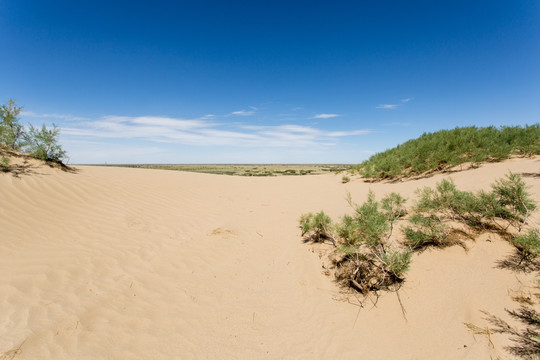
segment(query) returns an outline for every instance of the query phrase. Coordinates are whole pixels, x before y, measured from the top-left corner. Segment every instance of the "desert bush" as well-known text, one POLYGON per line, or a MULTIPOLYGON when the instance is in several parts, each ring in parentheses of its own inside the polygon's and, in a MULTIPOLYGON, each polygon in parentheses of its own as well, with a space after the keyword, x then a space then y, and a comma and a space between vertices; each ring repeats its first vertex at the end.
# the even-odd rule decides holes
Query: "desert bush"
POLYGON ((351 180, 349 176, 345 175, 343 175, 342 178, 342 183, 347 183, 351 181, 349 180, 351 180))
POLYGON ((310 239, 317 242, 324 241, 326 238, 334 243, 333 228, 332 221, 330 217, 323 212, 325 211, 321 211, 316 214, 311 213, 303 214, 299 220, 302 231, 302 235, 311 234, 310 239))
POLYGON ((29 153, 33 156, 40 159, 45 160, 59 161, 65 157, 66 153, 58 143, 59 129, 53 124, 53 129, 47 129, 44 124, 40 130, 30 125, 28 131, 25 130, 18 117, 23 107, 18 107, 13 100, 9 100, 7 104, 0 106, 0 147, 4 147, 13 150, 22 150, 29 153))
POLYGON ((447 245, 448 229, 446 225, 442 222, 440 218, 434 215, 426 216, 419 214, 414 214, 408 221, 413 225, 402 228, 402 230, 405 235, 406 242, 412 249, 419 249, 428 246, 428 245, 441 246, 447 245))
POLYGON ((513 237, 511 241, 514 246, 519 250, 522 256, 522 261, 528 259, 536 258, 540 256, 540 239, 538 230, 529 230, 526 235, 517 235, 513 237))
POLYGON ((375 194, 371 191, 370 191, 366 202, 361 205, 354 204, 351 199, 349 193, 347 198, 350 205, 354 208, 355 212, 354 216, 346 220, 348 226, 354 228, 354 236, 350 239, 344 239, 345 243, 353 245, 360 242, 364 243, 375 250, 379 247, 384 248, 382 237, 390 228, 387 216, 379 210, 380 205, 375 199, 375 194))
POLYGON ((443 170, 466 162, 477 163, 488 161, 498 161, 506 159, 513 155, 527 155, 540 154, 540 124, 530 126, 520 127, 487 127, 483 128, 471 127, 456 128, 452 130, 443 130, 433 133, 425 133, 417 139, 410 140, 396 147, 374 155, 357 166, 356 170, 365 177, 377 180, 390 179, 402 176, 413 176, 432 171, 443 170))
POLYGON ((0 171, 4 172, 8 172, 9 170, 9 164, 10 162, 8 158, 2 157, 0 159, 0 171))
POLYGON ((388 243, 394 222, 405 214, 404 205, 406 200, 397 194, 393 193, 385 196, 380 202, 376 201, 374 193, 370 191, 367 199, 363 204, 359 205, 353 202, 349 193, 346 199, 354 210, 353 215, 345 215, 335 226, 331 226, 331 221, 323 212, 319 213, 321 219, 316 220, 317 215, 305 214, 300 219, 300 226, 304 235, 308 235, 311 239, 330 238, 336 247, 335 251, 343 255, 338 257, 336 276, 337 280, 345 284, 352 286, 362 293, 387 287, 402 281, 411 261, 411 255, 409 250, 396 249, 388 243))
POLYGON ((406 249, 401 251, 393 250, 383 253, 382 260, 386 267, 393 275, 396 278, 403 279, 404 275, 409 269, 412 255, 412 250, 406 249))
POLYGON ((35 157, 44 160, 48 160, 59 161, 65 157, 66 153, 58 143, 59 130, 53 123, 53 128, 48 130, 44 124, 40 129, 30 126, 29 131, 26 136, 27 142, 26 150, 35 157))
POLYGON ((9 100, 7 104, 0 106, 0 145, 8 148, 12 150, 19 150, 24 144, 24 127, 20 122, 18 116, 22 110, 22 108, 17 106, 13 100, 9 100))
POLYGON ((419 191, 419 199, 416 206, 416 210, 421 213, 427 213, 431 216, 439 215, 457 221, 461 221, 472 227, 483 227, 487 225, 495 225, 504 230, 510 225, 517 226, 519 231, 532 210, 536 209, 535 203, 528 191, 525 183, 519 174, 510 173, 505 178, 496 180, 492 187, 492 192, 481 191, 475 192, 458 190, 453 181, 445 179, 435 185, 435 189, 427 187, 419 191), (508 224, 504 227, 497 219, 505 220, 508 224))
POLYGON ((406 215, 407 212, 404 206, 407 200, 397 193, 392 192, 381 199, 381 207, 385 215, 391 224, 398 219, 406 215))
POLYGON ((405 207, 406 199, 396 193, 387 194, 380 201, 376 200, 374 193, 370 191, 365 202, 359 205, 353 202, 351 195, 347 194, 346 200, 354 211, 350 214, 344 215, 336 224, 322 211, 317 214, 307 213, 300 218, 301 233, 314 241, 323 241, 329 239, 334 245, 333 262, 336 266, 335 276, 338 281, 348 285, 363 293, 388 288, 402 282, 411 262, 412 251, 419 250, 428 246, 444 247, 460 243, 459 236, 469 237, 468 230, 496 232, 511 241, 523 255, 522 260, 540 256, 540 245, 539 232, 533 229, 526 235, 511 235, 520 231, 530 213, 536 209, 536 205, 528 191, 525 183, 518 174, 509 173, 505 178, 499 179, 491 186, 491 191, 472 192, 459 190, 451 180, 442 180, 433 188, 426 187, 417 191, 418 199, 411 216, 402 220, 408 222, 401 229, 405 239, 399 244, 390 241, 395 223, 407 214, 405 207))
POLYGON ((508 220, 514 224, 519 223, 519 230, 526 221, 530 213, 536 209, 536 205, 530 194, 527 190, 527 186, 519 174, 510 172, 505 179, 499 179, 492 186, 492 192, 498 203, 501 209, 499 214, 496 215, 507 220, 508 220))

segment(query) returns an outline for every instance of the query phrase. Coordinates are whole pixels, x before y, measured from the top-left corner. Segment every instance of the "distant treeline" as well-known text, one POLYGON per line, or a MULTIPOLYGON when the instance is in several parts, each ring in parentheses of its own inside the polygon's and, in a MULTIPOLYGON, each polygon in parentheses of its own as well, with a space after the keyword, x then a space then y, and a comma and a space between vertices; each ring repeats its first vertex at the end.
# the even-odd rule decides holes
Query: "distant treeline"
POLYGON ((376 154, 356 167, 357 171, 364 177, 379 180, 415 176, 434 171, 444 170, 465 163, 477 164, 483 162, 492 162, 504 160, 514 155, 525 156, 540 154, 540 124, 522 127, 517 126, 496 128, 492 126, 482 128, 474 127, 464 127, 430 133, 425 133, 417 139, 410 140, 389 150, 376 154))

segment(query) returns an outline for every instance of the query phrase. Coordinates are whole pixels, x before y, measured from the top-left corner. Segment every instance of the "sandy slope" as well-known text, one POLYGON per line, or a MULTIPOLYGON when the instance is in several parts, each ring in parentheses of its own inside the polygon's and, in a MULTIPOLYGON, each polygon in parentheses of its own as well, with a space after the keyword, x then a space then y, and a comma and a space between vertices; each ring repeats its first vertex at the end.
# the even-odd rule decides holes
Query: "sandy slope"
MULTIPOLYGON (((404 317, 395 292, 382 295, 375 309, 367 299, 363 310, 346 302, 331 278, 322 275, 321 261, 311 246, 302 243, 296 221, 302 212, 323 210, 335 217, 350 211, 344 197, 347 190, 361 203, 370 188, 379 195, 396 190, 412 200, 416 188, 434 184, 446 175, 396 184, 366 184, 357 179, 343 186, 338 175, 296 177, 250 178, 122 168, 80 167, 75 174, 33 164, 18 177, 1 173, 0 178, 0 359, 250 359, 254 358, 283 359, 469 359, 508 358, 503 346, 512 344, 506 335, 492 334, 490 343, 486 335, 472 335, 463 322, 489 326, 481 309, 509 321, 505 310, 519 307, 509 295, 528 290, 534 275, 497 268, 496 263, 512 253, 510 245, 498 239, 481 238, 468 244, 468 253, 460 247, 427 251, 414 257, 408 279, 400 294, 406 313, 404 317)), ((540 174, 540 160, 536 159, 517 159, 451 175, 461 189, 482 189, 509 171, 540 174)), ((524 177, 540 201, 540 176, 524 177)), ((533 217, 536 226, 540 226, 539 216, 533 217)))

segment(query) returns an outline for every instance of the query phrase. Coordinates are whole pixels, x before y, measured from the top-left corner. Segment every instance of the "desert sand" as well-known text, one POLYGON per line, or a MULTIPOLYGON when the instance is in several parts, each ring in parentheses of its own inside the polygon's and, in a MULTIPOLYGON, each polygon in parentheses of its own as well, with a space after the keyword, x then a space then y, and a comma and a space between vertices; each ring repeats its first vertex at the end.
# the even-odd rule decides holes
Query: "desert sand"
MULTIPOLYGON (((381 293, 377 304, 366 298, 361 309, 355 297, 343 293, 330 276, 325 276, 317 250, 311 245, 303 243, 297 222, 301 213, 323 210, 335 218, 351 211, 344 197, 348 190, 357 202, 363 202, 370 188, 379 196, 395 190, 408 198, 408 206, 414 205, 415 190, 451 176, 461 190, 483 190, 510 170, 522 174, 536 200, 540 200, 540 157, 484 165, 477 169, 396 183, 366 183, 357 177, 342 185, 340 175, 255 178, 125 168, 76 166, 76 172, 66 172, 31 161, 19 176, 0 173, 0 359, 468 359, 513 358, 504 348, 513 342, 507 334, 474 334, 464 323, 472 323, 482 328, 491 327, 484 312, 500 317, 514 326, 521 326, 504 311, 520 307, 511 297, 520 294, 534 297, 536 274, 501 268, 496 265, 514 253, 513 247, 499 238, 486 235, 467 242, 468 251, 458 246, 442 249, 430 249, 415 255, 407 279, 399 292, 405 314, 395 293, 381 293)), ((535 213, 529 223, 539 228, 540 217, 535 213)))

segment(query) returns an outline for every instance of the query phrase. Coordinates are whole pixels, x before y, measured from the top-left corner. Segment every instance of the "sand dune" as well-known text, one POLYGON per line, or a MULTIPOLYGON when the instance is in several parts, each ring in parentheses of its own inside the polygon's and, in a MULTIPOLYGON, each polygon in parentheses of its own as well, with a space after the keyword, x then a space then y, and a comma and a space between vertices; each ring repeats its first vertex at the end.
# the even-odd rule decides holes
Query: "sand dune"
MULTIPOLYGON (((518 173, 540 174, 539 157, 485 165, 478 169, 393 184, 367 184, 358 179, 342 185, 340 175, 262 178, 235 177, 153 170, 78 166, 75 174, 35 164, 17 177, 0 174, 0 358, 11 359, 416 359, 470 359, 509 358, 504 348, 512 343, 506 334, 475 335, 463 324, 469 322, 482 327, 490 326, 482 310, 513 323, 505 310, 518 308, 511 294, 531 292, 535 274, 497 268, 496 264, 513 253, 513 248, 501 239, 485 236, 467 243, 469 252, 460 247, 426 251, 415 256, 404 287, 400 291, 405 317, 395 293, 382 294, 375 308, 367 298, 364 309, 349 303, 331 278, 322 274, 321 261, 313 247, 302 243, 297 220, 301 213, 323 209, 334 218, 350 211, 344 197, 347 190, 360 203, 371 188, 378 196, 395 190, 414 201, 414 190, 451 176, 461 189, 480 190, 511 170, 518 173)), ((540 200, 540 176, 524 177, 536 199, 540 200)), ((540 216, 532 217, 533 225, 540 226, 540 216)))

